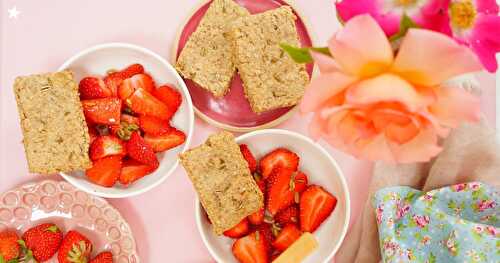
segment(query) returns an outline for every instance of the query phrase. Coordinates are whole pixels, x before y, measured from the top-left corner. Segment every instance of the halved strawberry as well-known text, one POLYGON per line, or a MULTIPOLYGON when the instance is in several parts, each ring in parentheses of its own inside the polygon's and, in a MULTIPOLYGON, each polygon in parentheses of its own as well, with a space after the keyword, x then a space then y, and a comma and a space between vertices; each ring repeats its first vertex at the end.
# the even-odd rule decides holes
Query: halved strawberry
POLYGON ((91 99, 106 98, 112 96, 112 94, 111 90, 107 87, 102 79, 95 77, 86 77, 81 80, 79 84, 79 87, 80 99, 84 100, 91 99))
POLYGON ((298 155, 287 149, 283 148, 279 148, 269 153, 260 160, 260 168, 264 179, 267 179, 273 170, 274 169, 279 167, 288 169, 293 171, 297 171, 299 163, 299 159, 298 155))
POLYGON ((268 263, 268 257, 264 238, 262 238, 259 231, 257 231, 250 234, 235 241, 232 247, 233 254, 240 263, 268 263))
POLYGON ((167 106, 162 102, 145 90, 140 88, 134 91, 134 92, 126 101, 127 106, 131 108, 133 112, 137 113, 141 115, 147 115, 151 116, 156 117, 163 120, 170 120, 173 114, 173 112, 169 110, 167 106))
POLYGON ((333 211, 337 203, 337 199, 331 194, 321 187, 316 185, 310 185, 307 190, 302 193, 300 200, 300 227, 302 231, 307 232, 314 232, 321 224, 333 211))
POLYGON ((243 156, 247 162, 250 170, 251 172, 252 173, 256 172, 257 168, 257 162, 255 158, 249 148, 248 145, 244 144, 241 144, 240 146, 240 150, 243 156))
POLYGON ((152 147, 142 138, 138 132, 134 132, 131 136, 129 141, 127 142, 126 146, 128 154, 131 158, 137 161, 147 165, 155 169, 159 167, 159 162, 152 147))
POLYGON ((272 173, 267 181, 267 201, 266 208, 269 213, 274 216, 281 210, 289 206, 294 203, 295 192, 291 187, 291 181, 294 171, 284 168, 276 168, 272 173))
POLYGON ((293 205, 283 209, 275 215, 275 221, 281 225, 293 224, 298 225, 299 223, 299 210, 297 206, 293 205))
POLYGON ((153 95, 161 101, 166 104, 170 111, 174 114, 178 109, 182 103, 182 96, 180 92, 176 89, 168 85, 163 85, 156 89, 153 93, 153 95))
POLYGON ((91 144, 90 149, 90 155, 91 159, 95 161, 104 157, 115 155, 124 156, 126 155, 126 148, 122 140, 114 136, 111 135, 107 136, 100 136, 91 144))
POLYGON ((302 234, 302 232, 298 229, 296 225, 292 224, 289 224, 284 227, 276 238, 274 242, 273 243, 273 247, 280 251, 284 251, 285 250, 297 240, 302 234))
POLYGON ((89 239, 77 231, 71 229, 65 236, 59 249, 58 254, 58 263, 81 263, 88 262, 91 252, 92 254, 93 246, 89 239))
POLYGON ((235 226, 228 230, 224 231, 224 235, 231 238, 239 238, 245 236, 249 231, 249 223, 247 219, 245 218, 239 223, 235 226))
POLYGON ((125 160, 122 167, 120 176, 119 177, 119 182, 124 185, 128 185, 138 180, 154 171, 150 166, 141 163, 134 160, 125 160))
POLYGON ((117 96, 118 92, 118 89, 123 81, 126 79, 130 78, 135 75, 144 73, 144 68, 142 65, 138 64, 133 64, 121 71, 111 73, 107 75, 104 79, 104 81, 106 85, 111 91, 113 95, 113 96, 117 96))
POLYGON ((96 184, 106 187, 110 187, 114 186, 120 175, 122 164, 122 156, 108 156, 110 157, 105 157, 94 162, 92 167, 86 170, 86 174, 90 181, 96 184))
MULTIPOLYGON (((248 220, 249 220, 251 224, 255 225, 259 225, 263 223, 264 222, 265 212, 263 207, 256 212, 248 216, 248 220)), ((257 184, 262 193, 265 194, 266 181, 265 183, 265 181, 261 179, 262 180, 257 181, 257 184)))
POLYGON ((186 139, 186 135, 183 132, 172 127, 168 132, 162 135, 155 136, 146 133, 144 137, 145 142, 150 145, 155 152, 162 152, 171 149, 180 145, 184 143, 186 139))
POLYGON ((123 80, 118 89, 118 97, 123 100, 125 100, 131 96, 134 92, 136 89, 141 88, 149 92, 149 93, 153 93, 155 89, 155 85, 154 81, 150 75, 146 74, 138 74, 123 80))
POLYGON ((114 125, 120 123, 121 107, 121 100, 116 98, 104 98, 100 99, 85 100, 81 101, 86 119, 96 124, 114 125))
POLYGON ((158 118, 150 116, 141 116, 139 119, 139 123, 140 127, 146 134, 155 135, 163 135, 167 133, 172 129, 173 129, 170 125, 168 121, 162 120, 158 118))

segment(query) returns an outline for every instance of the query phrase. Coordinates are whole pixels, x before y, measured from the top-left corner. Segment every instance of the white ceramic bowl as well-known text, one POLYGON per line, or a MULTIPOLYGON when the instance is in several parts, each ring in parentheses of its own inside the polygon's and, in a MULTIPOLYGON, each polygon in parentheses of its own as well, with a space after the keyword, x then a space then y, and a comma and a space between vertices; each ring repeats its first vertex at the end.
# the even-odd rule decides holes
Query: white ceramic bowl
POLYGON ((180 146, 158 155, 160 166, 155 172, 134 183, 127 187, 123 187, 118 185, 112 188, 107 188, 94 184, 87 180, 83 172, 77 172, 68 174, 60 173, 65 179, 76 187, 88 193, 107 198, 122 198, 137 195, 145 192, 153 188, 161 183, 175 170, 178 165, 178 154, 188 149, 191 140, 194 127, 194 115, 192 101, 184 82, 173 67, 164 59, 150 50, 135 45, 120 43, 109 43, 95 46, 82 51, 65 62, 58 70, 68 69, 73 71, 75 79, 78 83, 84 77, 92 75, 104 76, 109 69, 122 69, 129 65, 136 63, 142 64, 147 72, 152 76, 157 84, 163 84, 167 83, 174 84, 182 94, 183 103, 172 120, 172 125, 181 130, 186 134, 186 142, 180 146))
MULTIPOLYGON (((350 206, 349 191, 343 174, 336 162, 324 149, 315 142, 305 136, 289 131, 272 129, 251 132, 243 135, 236 139, 237 143, 242 144, 247 144, 257 159, 261 158, 267 153, 279 147, 285 147, 298 154, 300 158, 300 164, 299 169, 308 175, 309 184, 316 184, 322 186, 336 197, 338 201, 335 210, 331 215, 318 229, 314 234, 319 243, 319 247, 314 253, 307 257, 304 263, 308 263, 329 262, 333 257, 340 246, 344 238, 348 227, 350 216, 350 206)), ((232 239, 222 236, 217 236, 213 233, 211 225, 206 218, 198 200, 197 199, 195 213, 197 226, 206 247, 217 262, 238 263, 231 253, 231 247, 234 241, 232 239)))

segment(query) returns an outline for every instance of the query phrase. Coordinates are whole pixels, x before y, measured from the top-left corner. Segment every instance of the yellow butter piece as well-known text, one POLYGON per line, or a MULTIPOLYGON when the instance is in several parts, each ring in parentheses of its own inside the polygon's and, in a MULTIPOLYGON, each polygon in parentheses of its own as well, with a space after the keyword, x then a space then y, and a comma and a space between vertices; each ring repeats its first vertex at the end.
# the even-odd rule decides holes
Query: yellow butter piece
POLYGON ((317 241, 314 236, 310 233, 306 232, 287 249, 277 258, 272 263, 299 263, 312 253, 319 245, 317 241))

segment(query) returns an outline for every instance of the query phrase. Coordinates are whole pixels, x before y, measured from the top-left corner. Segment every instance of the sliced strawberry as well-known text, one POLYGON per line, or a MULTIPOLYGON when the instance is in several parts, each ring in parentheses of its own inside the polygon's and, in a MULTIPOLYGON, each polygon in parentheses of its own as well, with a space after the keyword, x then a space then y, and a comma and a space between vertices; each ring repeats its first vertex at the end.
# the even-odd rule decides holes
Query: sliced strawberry
POLYGON ((292 177, 294 179, 294 183, 293 186, 295 192, 301 193, 307 189, 308 184, 308 180, 307 175, 302 172, 298 171, 299 172, 294 173, 292 177))
POLYGON ((90 144, 92 144, 95 139, 99 136, 97 131, 96 130, 94 126, 88 126, 88 131, 90 139, 90 144))
POLYGON ((243 156, 247 162, 250 170, 251 172, 252 173, 256 172, 257 168, 257 162, 255 158, 249 148, 248 145, 244 144, 241 144, 240 146, 240 150, 243 156))
POLYGON ((232 247, 233 254, 240 263, 268 263, 268 257, 264 238, 261 237, 260 232, 257 231, 250 234, 235 241, 232 247))
POLYGON ((138 180, 154 171, 150 166, 141 163, 134 160, 127 160, 123 162, 123 164, 120 175, 119 179, 120 183, 124 185, 128 185, 138 180))
POLYGON ((300 200, 300 227, 302 231, 307 232, 314 232, 321 224, 333 211, 337 203, 337 199, 331 194, 321 187, 316 185, 310 185, 307 190, 302 193, 300 200))
POLYGON ((294 171, 284 168, 276 168, 273 172, 267 181, 267 195, 268 199, 267 201, 266 208, 269 212, 273 216, 277 214, 279 210, 283 209, 289 206, 294 203, 295 193, 291 187, 291 181, 294 171))
POLYGON ((147 115, 151 116, 156 117, 163 120, 170 120, 173 114, 173 112, 169 110, 167 106, 162 102, 153 96, 145 90, 140 88, 135 90, 133 94, 126 100, 126 104, 132 109, 132 111, 141 115, 147 115))
POLYGON ((138 64, 133 64, 121 71, 111 73, 107 75, 104 79, 104 81, 106 85, 111 91, 114 97, 118 95, 118 90, 120 86, 124 80, 130 78, 135 75, 144 73, 144 68, 142 65, 138 64))
POLYGON ((125 122, 131 124, 139 125, 139 118, 132 115, 123 113, 122 115, 121 113, 121 122, 125 122))
POLYGON ((151 146, 155 152, 162 152, 171 149, 180 145, 184 143, 186 139, 186 135, 181 131, 174 128, 172 128, 165 134, 157 136, 145 134, 144 139, 147 144, 151 145, 151 146))
POLYGON ((81 101, 86 119, 96 124, 114 125, 120 123, 121 107, 121 100, 116 98, 104 98, 100 99, 86 100, 81 101))
POLYGON ((109 156, 117 155, 122 156, 126 156, 126 148, 122 140, 114 136, 111 135, 107 136, 100 136, 91 144, 90 149, 90 156, 93 161, 109 156))
POLYGON ((239 238, 245 236, 249 231, 249 223, 247 219, 246 218, 242 220, 242 221, 232 228, 228 230, 226 230, 223 234, 228 237, 233 238, 239 238))
POLYGON ((139 123, 140 127, 146 134, 155 135, 163 135, 169 132, 172 128, 169 123, 168 121, 162 120, 158 118, 150 116, 141 116, 139 119, 139 123))
POLYGON ((121 71, 120 72, 124 78, 129 78, 135 75, 144 73, 144 67, 140 64, 136 63, 129 66, 121 71))
POLYGON ((131 77, 124 80, 123 80, 118 89, 118 95, 120 99, 125 100, 131 96, 135 90, 141 88, 147 91, 152 94, 155 90, 155 85, 154 81, 150 75, 146 74, 138 74, 131 77))
POLYGON ((264 179, 267 179, 275 167, 276 168, 280 167, 282 168, 286 168, 293 171, 297 171, 299 163, 299 159, 298 155, 294 153, 287 149, 281 148, 275 150, 263 157, 260 161, 260 168, 264 179))
POLYGON ((272 245, 278 250, 280 251, 284 251, 285 250, 297 240, 302 234, 302 232, 298 229, 296 225, 292 224, 289 224, 284 227, 276 238, 272 245))
POLYGON ((182 96, 180 92, 176 89, 168 85, 163 85, 156 89, 153 93, 154 96, 164 103, 165 103, 169 110, 175 114, 182 103, 182 96))
POLYGON ((297 206, 293 205, 291 206, 281 210, 275 217, 275 221, 281 225, 294 224, 298 226, 299 222, 299 210, 297 206))
POLYGON ((272 252, 273 249, 272 244, 273 243, 275 239, 275 235, 273 233, 273 229, 272 231, 273 226, 271 224, 263 223, 263 224, 256 226, 253 228, 257 231, 259 231, 260 236, 264 238, 266 250, 268 251, 268 253, 272 252))
MULTIPOLYGON (((255 225, 259 225, 263 223, 265 214, 264 208, 261 208, 256 212, 248 216, 248 220, 249 220, 251 224, 255 225)), ((259 188, 264 195, 265 191, 265 186, 266 184, 264 180, 261 180, 257 181, 257 186, 258 184, 259 188)))
POLYGON ((135 160, 144 164, 148 165, 154 169, 158 168, 159 162, 152 147, 142 138, 138 132, 134 132, 131 136, 130 140, 128 141, 126 146, 128 154, 131 158, 135 160))
POLYGON ((104 81, 99 78, 95 77, 87 77, 83 79, 82 79, 79 84, 79 91, 81 100, 95 99, 111 97, 112 93, 110 89, 108 89, 104 82, 104 81))
POLYGON ((86 174, 90 181, 96 184, 106 187, 110 187, 114 186, 120 175, 122 163, 122 156, 111 156, 100 159, 93 163, 93 165, 90 169, 86 170, 86 174))

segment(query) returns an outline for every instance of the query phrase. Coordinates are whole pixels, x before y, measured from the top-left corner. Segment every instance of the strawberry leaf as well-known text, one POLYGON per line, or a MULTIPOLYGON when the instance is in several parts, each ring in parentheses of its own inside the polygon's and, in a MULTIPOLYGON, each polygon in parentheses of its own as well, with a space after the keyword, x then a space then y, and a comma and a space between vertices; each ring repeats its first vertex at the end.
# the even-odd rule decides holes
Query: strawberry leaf
POLYGON ((408 31, 409 29, 414 28, 419 28, 419 27, 408 15, 404 14, 401 20, 400 24, 400 28, 399 32, 390 37, 390 41, 393 42, 398 40, 404 37, 408 31))
POLYGON ((0 254, 0 263, 6 263, 6 262, 3 256, 0 254))
POLYGON ((332 56, 328 48, 326 47, 308 47, 302 48, 296 47, 283 43, 279 45, 295 62, 301 64, 314 62, 314 61, 311 55, 310 51, 314 51, 328 56, 332 56))

